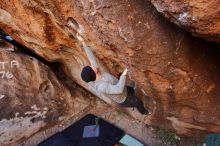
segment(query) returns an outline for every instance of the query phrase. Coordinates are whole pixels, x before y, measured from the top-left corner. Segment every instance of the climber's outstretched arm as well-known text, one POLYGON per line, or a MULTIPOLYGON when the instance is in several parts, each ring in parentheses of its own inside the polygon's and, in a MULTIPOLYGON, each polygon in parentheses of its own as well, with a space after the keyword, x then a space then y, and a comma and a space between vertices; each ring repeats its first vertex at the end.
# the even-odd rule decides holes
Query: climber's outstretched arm
POLYGON ((92 66, 96 68, 98 68, 98 64, 94 55, 91 50, 85 43, 86 42, 81 43, 83 44, 83 47, 86 53, 91 65, 92 66))
POLYGON ((81 42, 83 46, 83 48, 86 53, 91 65, 92 66, 96 68, 98 68, 98 64, 94 55, 91 50, 87 45, 83 39, 82 37, 77 34, 77 37, 80 42, 81 40, 81 42))

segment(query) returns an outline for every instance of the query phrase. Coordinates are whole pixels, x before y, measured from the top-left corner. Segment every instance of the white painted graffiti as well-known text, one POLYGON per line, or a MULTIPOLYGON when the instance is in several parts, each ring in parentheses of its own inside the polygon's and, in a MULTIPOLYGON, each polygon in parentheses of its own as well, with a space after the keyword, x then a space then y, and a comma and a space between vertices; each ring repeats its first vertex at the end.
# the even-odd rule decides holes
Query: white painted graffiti
POLYGON ((13 75, 11 72, 7 71, 0 71, 0 76, 3 80, 5 78, 10 79, 14 76, 13 75))
POLYGON ((6 70, 6 66, 8 69, 10 67, 12 69, 16 67, 17 68, 19 68, 19 62, 16 60, 11 60, 13 61, 8 62, 10 61, 0 61, 0 78, 5 79, 9 79, 13 78, 13 75, 10 71, 6 70))
POLYGON ((12 60, 11 62, 5 61, 0 61, 0 69, 5 69, 6 64, 7 65, 10 65, 11 69, 12 68, 16 67, 19 68, 19 62, 16 60, 12 60))

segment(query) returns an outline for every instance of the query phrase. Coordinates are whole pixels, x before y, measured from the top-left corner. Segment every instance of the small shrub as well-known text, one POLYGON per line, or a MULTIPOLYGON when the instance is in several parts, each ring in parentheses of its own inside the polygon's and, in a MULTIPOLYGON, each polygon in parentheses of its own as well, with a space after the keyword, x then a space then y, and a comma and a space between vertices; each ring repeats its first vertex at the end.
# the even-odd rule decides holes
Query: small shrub
POLYGON ((155 128, 155 134, 156 134, 158 138, 162 140, 163 144, 168 145, 177 146, 180 140, 180 137, 178 136, 174 133, 164 129, 159 128, 155 128))

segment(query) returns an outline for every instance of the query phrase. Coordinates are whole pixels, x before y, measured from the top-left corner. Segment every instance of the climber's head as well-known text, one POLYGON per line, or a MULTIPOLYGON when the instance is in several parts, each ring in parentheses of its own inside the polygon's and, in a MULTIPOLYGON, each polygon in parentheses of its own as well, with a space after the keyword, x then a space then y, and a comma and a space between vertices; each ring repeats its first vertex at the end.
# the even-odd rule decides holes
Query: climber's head
POLYGON ((95 81, 96 80, 96 76, 97 70, 95 67, 89 66, 85 66, 87 67, 84 67, 81 73, 81 77, 83 81, 87 82, 87 83, 91 81, 95 81))

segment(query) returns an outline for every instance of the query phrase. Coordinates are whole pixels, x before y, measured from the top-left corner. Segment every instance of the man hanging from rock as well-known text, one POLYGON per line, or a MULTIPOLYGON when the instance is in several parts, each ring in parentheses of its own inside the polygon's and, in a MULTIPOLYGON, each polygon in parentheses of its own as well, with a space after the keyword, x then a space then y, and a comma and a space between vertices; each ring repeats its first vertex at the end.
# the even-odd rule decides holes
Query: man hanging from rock
POLYGON ((95 92, 101 95, 103 94, 111 99, 120 105, 124 107, 136 107, 138 111, 142 114, 148 114, 148 110, 146 110, 141 100, 135 97, 135 95, 134 88, 130 86, 125 86, 127 71, 129 70, 125 69, 124 71, 121 75, 119 79, 119 81, 117 78, 106 72, 101 72, 97 63, 94 55, 90 49, 86 44, 83 38, 77 34, 77 39, 81 42, 89 60, 91 65, 90 66, 86 66, 82 69, 81 76, 82 80, 86 82, 91 84, 91 86, 95 92))

